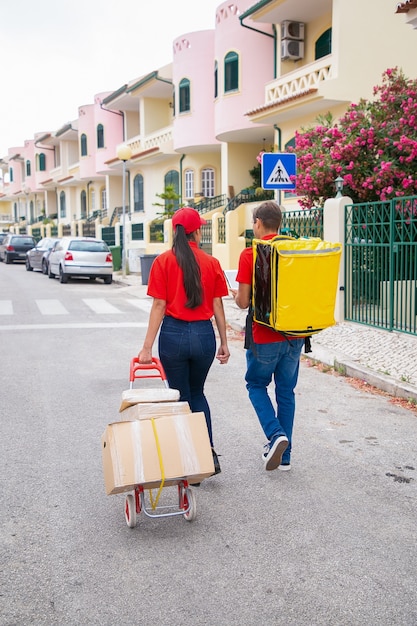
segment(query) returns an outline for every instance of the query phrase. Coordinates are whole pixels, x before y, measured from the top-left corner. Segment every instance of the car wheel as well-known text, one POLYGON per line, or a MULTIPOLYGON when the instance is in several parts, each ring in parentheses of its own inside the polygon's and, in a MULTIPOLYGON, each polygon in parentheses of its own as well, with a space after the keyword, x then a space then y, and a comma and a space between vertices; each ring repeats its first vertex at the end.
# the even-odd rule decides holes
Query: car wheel
POLYGON ((26 258, 26 270, 29 271, 33 271, 33 267, 30 264, 30 262, 28 258, 26 258))
POLYGON ((11 264, 12 262, 12 261, 7 253, 6 252, 5 259, 5 263, 7 264, 11 264))
POLYGON ((49 274, 48 273, 48 265, 46 261, 44 259, 42 262, 42 273, 45 275, 49 274))
POLYGON ((109 276, 105 276, 104 279, 104 283, 107 284, 111 284, 112 282, 112 277, 110 274, 109 276))
POLYGON ((60 283, 65 284, 68 282, 68 274, 64 273, 63 269, 61 266, 59 269, 59 277, 60 283))

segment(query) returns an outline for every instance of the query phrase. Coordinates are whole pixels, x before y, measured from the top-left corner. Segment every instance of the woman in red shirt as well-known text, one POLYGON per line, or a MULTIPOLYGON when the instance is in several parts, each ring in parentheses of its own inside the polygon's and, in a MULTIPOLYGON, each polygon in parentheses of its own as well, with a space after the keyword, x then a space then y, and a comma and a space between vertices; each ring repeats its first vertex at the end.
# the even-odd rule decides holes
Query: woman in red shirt
POLYGON ((228 295, 228 290, 219 261, 199 248, 201 237, 201 225, 207 223, 194 208, 184 207, 175 212, 171 223, 175 229, 172 250, 163 253, 154 260, 150 272, 147 294, 153 297, 148 327, 143 346, 138 355, 139 363, 150 363, 152 358, 152 347, 160 328, 158 347, 160 359, 168 379, 169 387, 180 390, 180 401, 188 402, 193 413, 204 411, 211 444, 216 474, 221 471, 217 456, 214 450, 210 409, 204 393, 204 385, 215 355, 222 365, 227 363, 230 355, 227 343, 225 318, 222 297, 228 295), (214 315, 220 339, 220 345, 216 353, 216 342, 211 319, 214 315))

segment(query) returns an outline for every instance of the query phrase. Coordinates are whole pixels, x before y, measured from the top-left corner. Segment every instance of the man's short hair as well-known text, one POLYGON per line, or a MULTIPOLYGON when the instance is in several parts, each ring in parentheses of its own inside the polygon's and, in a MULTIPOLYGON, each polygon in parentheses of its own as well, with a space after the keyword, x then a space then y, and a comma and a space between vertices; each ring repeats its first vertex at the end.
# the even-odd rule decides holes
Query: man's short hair
POLYGON ((277 202, 270 200, 272 201, 266 201, 262 203, 254 209, 253 213, 253 217, 254 223, 258 217, 262 222, 264 227, 268 230, 277 232, 281 226, 282 218, 282 212, 280 207, 277 202))

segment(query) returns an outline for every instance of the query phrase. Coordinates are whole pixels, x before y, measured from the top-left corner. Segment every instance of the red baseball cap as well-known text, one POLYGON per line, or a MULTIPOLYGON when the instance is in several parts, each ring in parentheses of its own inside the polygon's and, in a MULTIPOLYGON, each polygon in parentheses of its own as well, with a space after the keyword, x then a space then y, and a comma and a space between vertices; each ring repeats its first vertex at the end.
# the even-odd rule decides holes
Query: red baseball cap
POLYGON ((173 216, 172 220, 172 224, 174 228, 179 225, 183 226, 186 234, 190 234, 201 227, 201 225, 208 224, 206 220, 202 218, 196 209, 189 207, 183 207, 176 211, 173 216))

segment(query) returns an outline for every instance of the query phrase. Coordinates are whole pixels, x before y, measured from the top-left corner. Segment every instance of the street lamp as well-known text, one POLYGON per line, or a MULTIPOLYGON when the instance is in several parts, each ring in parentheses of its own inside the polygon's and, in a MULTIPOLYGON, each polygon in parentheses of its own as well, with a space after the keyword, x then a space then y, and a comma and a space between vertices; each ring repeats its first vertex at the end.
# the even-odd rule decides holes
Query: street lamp
POLYGON ((125 188, 126 184, 126 162, 130 159, 132 155, 132 151, 129 145, 125 144, 121 144, 117 150, 117 157, 121 160, 123 165, 122 184, 122 274, 124 278, 126 275, 126 266, 125 243, 125 230, 126 200, 126 192, 125 188))
POLYGON ((338 198, 342 197, 342 193, 344 184, 344 179, 340 176, 338 176, 334 181, 336 189, 336 193, 337 192, 335 197, 338 198))

